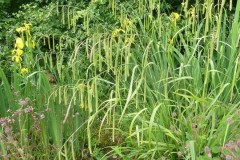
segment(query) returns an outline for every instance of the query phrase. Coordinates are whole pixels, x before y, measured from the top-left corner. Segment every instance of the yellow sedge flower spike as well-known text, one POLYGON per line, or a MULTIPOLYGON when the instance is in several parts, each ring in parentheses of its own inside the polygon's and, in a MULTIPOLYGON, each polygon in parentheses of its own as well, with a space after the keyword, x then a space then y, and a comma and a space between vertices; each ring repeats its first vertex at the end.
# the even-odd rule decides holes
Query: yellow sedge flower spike
POLYGON ((127 37, 125 40, 125 44, 130 44, 134 43, 134 37, 127 37))
POLYGON ((112 33, 112 37, 115 37, 116 36, 121 32, 125 33, 126 32, 122 29, 115 29, 112 33))
POLYGON ((35 43, 33 39, 32 42, 32 48, 35 48, 35 43))

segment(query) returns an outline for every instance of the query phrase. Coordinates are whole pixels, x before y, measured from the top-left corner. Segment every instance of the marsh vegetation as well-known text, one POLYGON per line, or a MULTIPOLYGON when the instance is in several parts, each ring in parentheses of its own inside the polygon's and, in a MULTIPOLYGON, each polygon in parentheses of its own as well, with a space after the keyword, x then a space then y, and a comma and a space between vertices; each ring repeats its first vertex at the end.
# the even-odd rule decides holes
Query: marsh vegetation
POLYGON ((77 160, 92 159, 103 160, 168 159, 172 160, 179 159, 203 160, 208 159, 240 159, 240 153, 240 36, 240 1, 192 1, 184 0, 174 4, 166 1, 148 0, 105 0, 85 1, 81 0, 59 1, 36 0, 27 2, 18 1, 16 9, 8 12, 13 1, 0 1, 2 5, 0 40, 0 153, 1 159, 62 159, 77 160))

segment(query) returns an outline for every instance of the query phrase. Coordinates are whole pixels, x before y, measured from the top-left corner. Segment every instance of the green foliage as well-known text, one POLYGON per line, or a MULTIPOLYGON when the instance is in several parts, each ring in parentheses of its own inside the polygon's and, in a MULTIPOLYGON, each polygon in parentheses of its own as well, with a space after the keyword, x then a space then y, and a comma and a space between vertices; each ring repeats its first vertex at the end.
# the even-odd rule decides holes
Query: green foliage
POLYGON ((13 14, 13 19, 1 21, 3 30, 0 34, 3 35, 1 41, 0 96, 1 114, 0 146, 1 158, 7 158, 11 155, 15 158, 64 159, 155 159, 161 158, 176 159, 238 158, 239 154, 239 104, 239 73, 239 20, 240 2, 235 6, 235 16, 225 8, 229 5, 223 1, 220 5, 207 0, 202 6, 199 1, 185 1, 181 4, 175 1, 167 2, 161 2, 153 0, 145 1, 96 0, 96 1, 38 1, 31 3, 24 3, 19 11, 13 14), (31 29, 30 38, 35 41, 37 47, 31 50, 32 59, 25 62, 32 72, 22 75, 12 68, 11 51, 14 47, 16 37, 27 37, 16 32, 17 28, 22 27, 25 23, 31 23, 31 29), (31 100, 26 105, 22 103, 27 97, 31 100), (8 125, 2 125, 9 119, 8 125), (10 137, 11 141, 7 142, 10 137))
POLYGON ((2 5, 8 5, 10 2, 10 0, 1 0, 0 3, 2 5))

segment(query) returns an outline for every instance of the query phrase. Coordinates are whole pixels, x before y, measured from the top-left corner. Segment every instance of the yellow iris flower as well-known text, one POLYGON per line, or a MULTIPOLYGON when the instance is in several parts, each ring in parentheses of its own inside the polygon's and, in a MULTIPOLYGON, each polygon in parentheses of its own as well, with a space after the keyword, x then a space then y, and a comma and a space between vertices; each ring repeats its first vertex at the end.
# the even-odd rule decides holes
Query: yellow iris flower
POLYGON ((20 72, 21 74, 28 73, 29 72, 28 68, 21 68, 20 72))
POLYGON ((24 22, 25 29, 28 30, 30 29, 31 24, 25 23, 24 22))
POLYGON ((35 48, 35 42, 33 40, 30 42, 28 41, 25 42, 26 47, 29 47, 29 44, 30 43, 32 42, 32 44, 30 44, 31 47, 34 48, 35 48))
POLYGON ((18 48, 16 52, 18 56, 21 56, 23 54, 23 50, 19 49, 18 48))
POLYGON ((24 30, 25 32, 25 27, 20 27, 15 30, 19 33, 19 34, 23 32, 24 30))
POLYGON ((18 48, 13 50, 12 49, 12 54, 16 56, 21 56, 23 54, 23 50, 22 50, 18 48))
POLYGON ((24 45, 22 38, 18 38, 20 37, 16 38, 15 48, 16 47, 20 49, 23 49, 24 45))
POLYGON ((180 17, 181 16, 177 13, 176 12, 172 12, 171 15, 172 18, 176 20, 178 20, 180 17))
POLYGON ((12 57, 12 61, 16 61, 14 62, 18 63, 23 60, 22 59, 20 56, 15 55, 12 57))

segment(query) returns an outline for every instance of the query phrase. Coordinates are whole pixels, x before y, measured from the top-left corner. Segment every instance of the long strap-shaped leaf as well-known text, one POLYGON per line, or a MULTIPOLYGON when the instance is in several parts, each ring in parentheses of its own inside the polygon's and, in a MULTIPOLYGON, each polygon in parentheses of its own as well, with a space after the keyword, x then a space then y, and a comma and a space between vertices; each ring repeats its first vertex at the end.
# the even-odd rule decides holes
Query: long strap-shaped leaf
POLYGON ((10 84, 7 79, 5 74, 2 69, 1 67, 0 69, 0 78, 2 82, 3 88, 4 86, 6 96, 9 104, 9 106, 13 106, 14 99, 13 98, 13 93, 12 95, 10 84))

